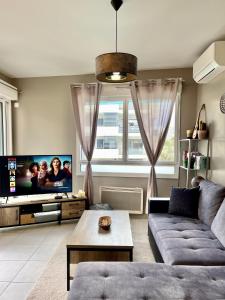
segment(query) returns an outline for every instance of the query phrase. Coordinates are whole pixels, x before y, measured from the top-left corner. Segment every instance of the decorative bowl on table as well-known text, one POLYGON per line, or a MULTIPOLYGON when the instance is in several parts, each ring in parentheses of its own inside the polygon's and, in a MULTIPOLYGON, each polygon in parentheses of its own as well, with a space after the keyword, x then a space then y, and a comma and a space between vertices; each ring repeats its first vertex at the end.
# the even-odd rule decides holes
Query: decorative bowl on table
POLYGON ((99 218, 99 220, 98 224, 101 229, 105 230, 109 230, 112 222, 111 219, 111 217, 109 216, 103 216, 99 218))

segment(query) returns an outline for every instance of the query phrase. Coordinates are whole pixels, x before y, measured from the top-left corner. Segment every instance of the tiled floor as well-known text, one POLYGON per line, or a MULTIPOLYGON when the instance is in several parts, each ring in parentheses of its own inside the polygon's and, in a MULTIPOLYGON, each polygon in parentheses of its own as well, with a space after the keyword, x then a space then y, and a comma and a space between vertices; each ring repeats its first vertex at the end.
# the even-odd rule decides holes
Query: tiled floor
POLYGON ((32 288, 46 266, 50 257, 51 257, 59 244, 74 227, 74 222, 70 222, 59 225, 55 223, 42 224, 23 227, 17 227, 4 229, 0 229, 0 300, 25 300, 32 288))

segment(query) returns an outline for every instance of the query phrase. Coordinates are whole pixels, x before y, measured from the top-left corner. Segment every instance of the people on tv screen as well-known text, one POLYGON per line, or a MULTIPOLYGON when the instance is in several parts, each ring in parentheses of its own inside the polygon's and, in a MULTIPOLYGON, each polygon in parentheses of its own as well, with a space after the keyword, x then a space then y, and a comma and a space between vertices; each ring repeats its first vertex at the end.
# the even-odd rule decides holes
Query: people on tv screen
POLYGON ((72 178, 71 168, 70 170, 71 163, 68 161, 64 161, 63 164, 63 169, 62 167, 62 163, 59 157, 53 157, 50 163, 50 164, 49 168, 46 161, 41 161, 40 164, 37 162, 32 162, 29 167, 29 171, 31 172, 31 179, 32 187, 31 187, 33 191, 40 189, 50 189, 60 187, 65 187, 69 185, 72 178))

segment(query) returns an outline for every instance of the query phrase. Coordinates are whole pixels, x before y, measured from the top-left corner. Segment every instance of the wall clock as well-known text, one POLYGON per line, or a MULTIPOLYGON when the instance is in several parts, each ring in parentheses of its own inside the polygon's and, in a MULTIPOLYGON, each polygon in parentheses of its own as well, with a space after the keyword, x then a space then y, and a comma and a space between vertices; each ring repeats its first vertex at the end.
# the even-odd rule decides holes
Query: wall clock
POLYGON ((220 108, 221 112, 225 114, 225 93, 221 96, 220 101, 220 108))

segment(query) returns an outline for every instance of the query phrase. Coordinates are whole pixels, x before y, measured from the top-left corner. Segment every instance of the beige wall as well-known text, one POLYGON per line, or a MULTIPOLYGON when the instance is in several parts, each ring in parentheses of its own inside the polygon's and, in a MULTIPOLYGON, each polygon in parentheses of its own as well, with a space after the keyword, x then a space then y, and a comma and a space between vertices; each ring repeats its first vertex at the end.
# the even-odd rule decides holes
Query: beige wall
POLYGON ((198 86, 198 110, 203 103, 206 103, 207 121, 209 126, 210 136, 211 164, 210 179, 216 182, 225 185, 225 114, 220 112, 219 104, 221 95, 225 93, 225 73, 223 73, 210 82, 206 84, 202 84, 198 86))
MULTIPOLYGON (((32 154, 71 153, 75 159, 76 151, 75 126, 73 114, 69 87, 71 83, 88 82, 95 82, 94 75, 86 75, 84 76, 69 76, 57 77, 39 78, 17 79, 15 84, 21 91, 19 99, 19 108, 13 108, 14 120, 14 154, 32 154)), ((143 71, 138 74, 138 79, 177 77, 181 77, 185 80, 183 90, 181 109, 181 136, 185 136, 185 129, 193 127, 195 119, 196 101, 196 86, 192 79, 192 69, 175 69, 173 70, 165 70, 143 71)), ((143 187, 145 189, 147 182, 147 178, 136 178, 94 177, 95 193, 95 201, 98 201, 98 187, 101 185, 106 185, 132 187, 143 187)), ((165 196, 169 195, 170 186, 177 186, 177 180, 167 179, 159 179, 159 192, 161 196, 165 196)), ((74 177, 74 192, 82 188, 83 176, 74 177)))

